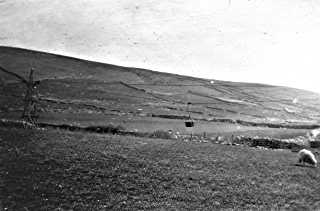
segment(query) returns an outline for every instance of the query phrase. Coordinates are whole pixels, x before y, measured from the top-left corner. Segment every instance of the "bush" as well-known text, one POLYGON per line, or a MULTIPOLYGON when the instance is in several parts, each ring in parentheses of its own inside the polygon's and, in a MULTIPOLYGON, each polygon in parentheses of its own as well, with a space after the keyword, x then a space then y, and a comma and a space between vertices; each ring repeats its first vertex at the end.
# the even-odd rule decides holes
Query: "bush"
POLYGON ((126 129, 122 126, 121 125, 115 126, 111 124, 110 124, 106 126, 89 126, 85 128, 85 130, 90 132, 105 133, 109 133, 116 134, 121 132, 125 130, 126 129))
POLYGON ((319 148, 320 146, 320 141, 310 141, 310 147, 313 148, 319 148))
POLYGON ((167 139, 171 139, 172 137, 172 136, 168 131, 158 130, 156 131, 155 131, 152 133, 150 135, 151 138, 156 138, 167 139))

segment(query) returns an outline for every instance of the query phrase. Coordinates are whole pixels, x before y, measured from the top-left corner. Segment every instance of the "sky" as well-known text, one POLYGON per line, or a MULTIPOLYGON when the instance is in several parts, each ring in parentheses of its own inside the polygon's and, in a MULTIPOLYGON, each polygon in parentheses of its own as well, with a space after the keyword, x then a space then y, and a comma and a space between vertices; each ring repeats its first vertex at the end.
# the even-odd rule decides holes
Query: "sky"
POLYGON ((163 0, 116 0, 0 0, 0 45, 19 47, 49 52, 118 65, 139 67, 160 71, 211 79, 246 82, 262 83, 300 88, 320 93, 319 75, 320 65, 320 1, 314 0, 163 0))

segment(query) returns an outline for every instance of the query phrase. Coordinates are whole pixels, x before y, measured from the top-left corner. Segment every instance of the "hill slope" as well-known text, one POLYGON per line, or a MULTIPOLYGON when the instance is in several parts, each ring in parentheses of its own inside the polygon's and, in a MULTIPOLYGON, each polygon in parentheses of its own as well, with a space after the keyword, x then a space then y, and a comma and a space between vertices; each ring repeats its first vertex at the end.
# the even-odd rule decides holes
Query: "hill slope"
MULTIPOLYGON (((214 84, 209 80, 153 71, 142 69, 105 64, 41 52, 8 47, 0 47, 0 66, 19 74, 26 76, 32 64, 36 68, 35 77, 41 81, 39 90, 42 101, 42 112, 40 117, 41 121, 69 121, 79 124, 102 124, 109 123, 122 124, 132 129, 138 128, 140 124, 144 124, 140 128, 153 129, 161 128, 166 129, 175 129, 178 122, 183 129, 183 118, 188 117, 187 102, 191 102, 190 111, 192 118, 198 119, 200 123, 204 121, 221 119, 240 120, 257 123, 290 124, 314 124, 319 121, 320 95, 312 92, 292 88, 266 85, 262 84, 238 83, 214 80, 214 84)), ((0 71, 1 82, 0 95, 0 117, 17 118, 22 109, 22 102, 23 86, 12 77, 0 71)), ((209 130, 201 128, 200 132, 209 130)))

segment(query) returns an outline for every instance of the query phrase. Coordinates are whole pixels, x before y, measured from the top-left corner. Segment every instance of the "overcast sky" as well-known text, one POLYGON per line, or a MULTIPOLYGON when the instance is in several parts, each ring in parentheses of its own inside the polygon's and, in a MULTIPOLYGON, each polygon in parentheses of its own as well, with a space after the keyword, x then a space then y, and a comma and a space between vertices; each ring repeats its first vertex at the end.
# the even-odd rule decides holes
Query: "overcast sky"
POLYGON ((120 65, 141 67, 161 71, 206 78, 233 81, 257 82, 270 84, 290 86, 320 92, 319 74, 320 68, 320 2, 315 0, 137 0, 15 0, 0 0, 0 45, 6 45, 45 51, 120 65))

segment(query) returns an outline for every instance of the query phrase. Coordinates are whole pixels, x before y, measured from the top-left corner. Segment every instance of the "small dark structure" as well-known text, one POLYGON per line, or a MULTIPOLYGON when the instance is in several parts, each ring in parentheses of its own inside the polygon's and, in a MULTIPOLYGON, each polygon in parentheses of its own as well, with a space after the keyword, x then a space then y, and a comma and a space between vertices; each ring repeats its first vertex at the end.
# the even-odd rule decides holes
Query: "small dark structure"
POLYGON ((187 107, 187 111, 189 115, 188 119, 189 120, 185 121, 185 126, 188 127, 194 127, 194 122, 191 117, 189 108, 189 104, 190 106, 191 104, 192 103, 188 102, 187 107))

